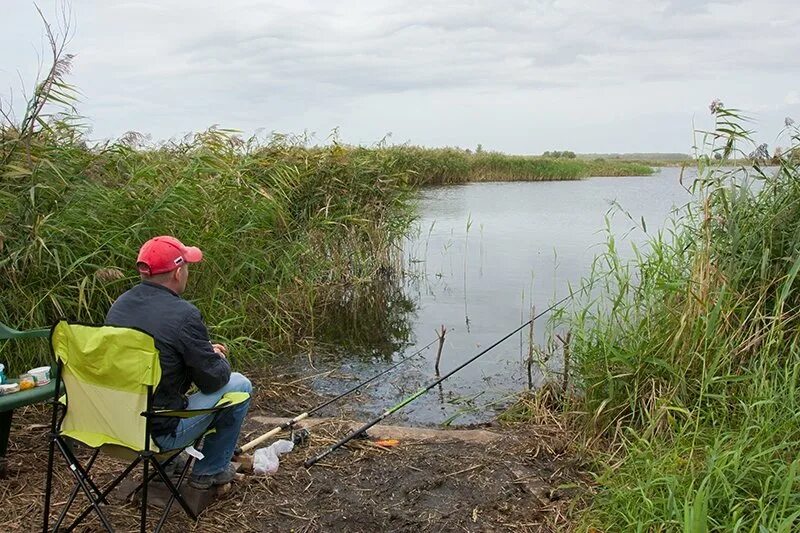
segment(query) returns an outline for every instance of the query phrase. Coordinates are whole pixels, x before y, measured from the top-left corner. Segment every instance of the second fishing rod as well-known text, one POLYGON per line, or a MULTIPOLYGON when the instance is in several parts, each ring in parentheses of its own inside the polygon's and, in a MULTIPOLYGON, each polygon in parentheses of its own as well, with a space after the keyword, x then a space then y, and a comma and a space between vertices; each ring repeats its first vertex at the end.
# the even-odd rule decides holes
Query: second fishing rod
POLYGON ((542 316, 573 297, 572 291, 571 293, 518 327, 479 353, 438 379, 426 386, 421 388, 413 394, 389 409, 373 420, 365 424, 337 442, 318 455, 305 461, 303 465, 307 468, 312 466, 325 457, 351 440, 363 434, 369 429, 390 415, 414 401, 442 382, 481 357, 496 347, 500 344, 520 331, 542 316))

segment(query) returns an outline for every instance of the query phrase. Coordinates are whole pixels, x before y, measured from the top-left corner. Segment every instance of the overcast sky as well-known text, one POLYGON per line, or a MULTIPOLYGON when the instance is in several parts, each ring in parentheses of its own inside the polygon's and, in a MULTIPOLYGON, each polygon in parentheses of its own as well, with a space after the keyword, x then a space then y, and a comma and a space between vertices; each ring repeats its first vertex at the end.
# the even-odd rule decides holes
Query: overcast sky
MULTIPOLYGON (((73 0, 74 36, 68 50, 76 55, 70 80, 81 90, 80 112, 88 118, 94 138, 115 137, 133 129, 163 139, 216 125, 252 132, 314 133, 322 141, 336 127, 345 142, 371 144, 391 133, 390 142, 438 146, 476 147, 529 154, 561 148, 582 152, 691 151, 693 125, 709 126, 708 103, 715 98, 751 113, 759 140, 773 145, 787 115, 800 119, 800 2, 793 0, 706 2, 699 0, 466 1, 406 0, 339 1, 173 0, 73 0)), ((20 77, 30 87, 42 47, 42 26, 31 0, 0 0, 0 96, 20 102, 20 77)), ((43 11, 55 21, 55 1, 40 0, 43 11)))

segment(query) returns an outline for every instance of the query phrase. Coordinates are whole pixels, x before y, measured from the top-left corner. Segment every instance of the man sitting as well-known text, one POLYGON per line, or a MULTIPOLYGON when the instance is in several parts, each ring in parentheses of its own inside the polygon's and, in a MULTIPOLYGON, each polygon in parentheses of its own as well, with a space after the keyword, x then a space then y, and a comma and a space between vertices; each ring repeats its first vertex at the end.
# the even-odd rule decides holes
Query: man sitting
MULTIPOLYGON (((149 240, 140 248, 137 263, 142 282, 121 295, 113 304, 106 317, 106 324, 140 329, 154 337, 156 347, 160 352, 162 378, 154 394, 153 405, 154 409, 203 409, 213 407, 225 393, 237 391, 251 393, 251 382, 240 373, 232 373, 225 345, 211 343, 199 310, 180 296, 186 288, 189 273, 188 264, 202 261, 202 252, 198 248, 185 246, 175 237, 161 236, 149 240), (200 392, 185 397, 193 382, 200 392)), ((189 481, 190 485, 203 489, 230 482, 235 476, 235 468, 230 461, 237 444, 241 426, 249 406, 249 400, 221 412, 215 423, 216 432, 205 437, 202 451, 204 458, 196 463, 189 481)), ((161 448, 174 449, 190 445, 206 430, 211 414, 186 419, 167 417, 153 418, 151 427, 154 440, 161 448)))

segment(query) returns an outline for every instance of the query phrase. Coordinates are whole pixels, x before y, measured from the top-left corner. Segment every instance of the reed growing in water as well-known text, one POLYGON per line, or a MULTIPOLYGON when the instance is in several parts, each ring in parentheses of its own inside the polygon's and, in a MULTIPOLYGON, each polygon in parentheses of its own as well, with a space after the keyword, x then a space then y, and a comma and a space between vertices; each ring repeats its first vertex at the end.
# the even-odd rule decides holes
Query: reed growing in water
MULTIPOLYGON (((597 261, 593 280, 602 288, 566 322, 574 334, 571 351, 578 396, 567 404, 567 411, 585 413, 578 418, 589 442, 606 444, 595 456, 598 488, 582 521, 583 529, 613 531, 797 531, 800 527, 800 282, 800 169, 797 162, 783 158, 777 171, 726 166, 726 160, 740 157, 749 140, 737 112, 716 106, 717 130, 705 136, 706 155, 700 159, 699 177, 695 185, 699 200, 671 231, 660 231, 633 263, 622 263, 612 246, 597 261), (742 183, 743 175, 755 176, 755 183, 742 183)), ((787 128, 795 147, 800 146, 800 132, 793 125, 787 128)))
POLYGON ((29 145, 11 155, 0 183, 1 243, 0 276, 0 320, 21 327, 48 324, 59 315, 91 322, 101 321, 112 300, 135 281, 134 263, 138 246, 151 235, 174 234, 203 248, 207 260, 192 268, 191 297, 203 311, 216 336, 242 347, 236 352, 254 357, 293 347, 320 329, 331 329, 326 310, 351 303, 394 267, 392 248, 411 220, 408 179, 392 160, 380 153, 352 153, 334 146, 310 152, 282 137, 263 145, 246 143, 225 131, 211 130, 179 143, 141 151, 125 141, 89 149, 81 145, 80 137, 66 137, 61 129, 37 132, 29 145))
POLYGON ((432 149, 410 146, 396 146, 383 149, 396 158, 399 164, 410 172, 414 184, 421 185, 437 185, 487 181, 539 181, 574 180, 594 176, 639 176, 653 174, 653 168, 640 163, 621 161, 600 161, 509 155, 496 152, 474 152, 453 148, 432 149))
MULTIPOLYGON (((229 341, 240 359, 258 360, 280 351, 293 349, 321 331, 346 332, 357 321, 360 308, 381 309, 380 302, 396 296, 375 284, 393 275, 393 247, 412 219, 408 175, 391 156, 381 151, 348 150, 335 144, 311 150, 298 140, 278 135, 263 142, 244 140, 230 131, 212 129, 178 142, 147 147, 135 133, 115 142, 88 147, 71 106, 72 91, 64 80, 72 57, 55 50, 54 64, 38 87, 21 120, 15 122, 6 109, 0 128, 0 320, 20 328, 46 325, 61 316, 91 322, 101 322, 112 300, 137 280, 134 264, 138 246, 152 235, 173 234, 204 249, 206 261, 192 268, 189 297, 203 310, 214 337, 229 341), (53 102, 67 104, 66 112, 50 113, 53 102)), ((3 361, 18 370, 28 368, 40 354, 19 351, 3 350, 3 361)))

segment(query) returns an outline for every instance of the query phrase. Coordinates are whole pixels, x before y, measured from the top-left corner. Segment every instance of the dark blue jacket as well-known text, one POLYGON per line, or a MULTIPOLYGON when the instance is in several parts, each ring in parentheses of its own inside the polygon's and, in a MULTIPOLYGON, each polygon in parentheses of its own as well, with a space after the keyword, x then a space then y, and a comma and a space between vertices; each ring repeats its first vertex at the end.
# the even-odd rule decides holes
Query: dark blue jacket
MULTIPOLYGON (((160 409, 184 409, 187 404, 186 394, 193 382, 202 393, 212 393, 226 385, 232 372, 228 361, 213 351, 206 327, 197 308, 166 287, 145 281, 122 294, 111 307, 106 318, 106 324, 141 329, 155 338, 155 347, 159 350, 162 376, 154 395, 153 407, 160 409)), ((175 418, 154 418, 151 428, 154 435, 172 434, 179 421, 175 418)))

